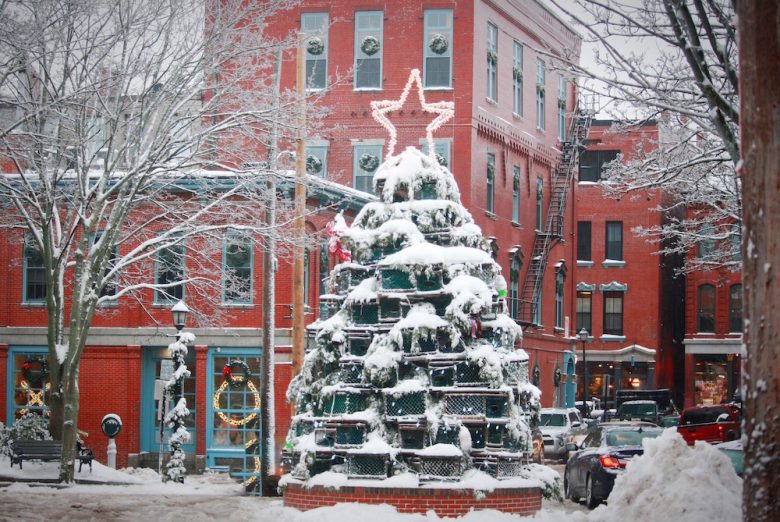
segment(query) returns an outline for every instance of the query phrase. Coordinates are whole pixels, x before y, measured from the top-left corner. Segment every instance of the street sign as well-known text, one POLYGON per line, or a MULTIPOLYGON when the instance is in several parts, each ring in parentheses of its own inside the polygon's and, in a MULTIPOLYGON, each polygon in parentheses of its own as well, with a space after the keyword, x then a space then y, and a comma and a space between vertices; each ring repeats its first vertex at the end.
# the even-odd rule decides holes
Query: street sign
POLYGON ((103 417, 101 424, 101 428, 104 434, 108 437, 113 439, 120 433, 122 425, 121 419, 118 415, 114 414, 108 414, 103 417))

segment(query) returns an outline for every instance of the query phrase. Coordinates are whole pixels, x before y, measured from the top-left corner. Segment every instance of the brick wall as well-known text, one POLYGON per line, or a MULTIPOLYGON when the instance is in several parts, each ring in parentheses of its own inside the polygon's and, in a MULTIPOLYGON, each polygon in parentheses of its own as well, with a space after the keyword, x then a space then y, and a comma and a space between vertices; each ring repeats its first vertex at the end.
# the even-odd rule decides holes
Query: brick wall
POLYGON ((463 516, 471 510, 490 509, 527 516, 533 515, 541 509, 541 492, 539 488, 502 488, 487 493, 481 498, 476 498, 472 490, 412 488, 378 488, 346 486, 334 491, 318 486, 307 488, 295 483, 287 485, 284 491, 284 506, 304 511, 340 503, 389 504, 393 506, 401 513, 419 513, 424 514, 429 510, 433 510, 441 517, 456 517, 463 516))

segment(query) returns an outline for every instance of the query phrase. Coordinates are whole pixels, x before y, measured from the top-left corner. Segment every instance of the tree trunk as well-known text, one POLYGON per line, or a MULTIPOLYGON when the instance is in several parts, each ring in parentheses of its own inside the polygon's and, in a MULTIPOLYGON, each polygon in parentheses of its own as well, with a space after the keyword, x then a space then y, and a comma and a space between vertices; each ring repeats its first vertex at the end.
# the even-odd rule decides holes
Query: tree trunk
POLYGON ((780 521, 780 503, 777 498, 780 487, 780 346, 780 276, 774 272, 780 270, 780 183, 780 106, 780 9, 774 0, 738 1, 738 24, 741 70, 740 81, 743 165, 744 179, 743 196, 745 234, 743 251, 744 267, 745 342, 747 354, 743 369, 745 409, 744 432, 747 436, 743 498, 743 519, 749 521, 780 521))
POLYGON ((63 373, 63 395, 65 399, 63 406, 62 441, 62 456, 60 464, 59 481, 69 483, 74 482, 74 459, 76 455, 77 423, 79 408, 78 366, 71 366, 67 362, 62 366, 65 370, 63 373))

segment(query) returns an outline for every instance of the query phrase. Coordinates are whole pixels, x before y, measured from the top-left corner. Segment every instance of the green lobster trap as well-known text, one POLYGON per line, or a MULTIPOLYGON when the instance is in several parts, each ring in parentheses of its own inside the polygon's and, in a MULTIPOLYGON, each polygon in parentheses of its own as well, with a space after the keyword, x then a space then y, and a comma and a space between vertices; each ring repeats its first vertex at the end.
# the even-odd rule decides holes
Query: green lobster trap
POLYGON ((439 199, 437 188, 437 184, 435 180, 431 180, 427 181, 423 181, 415 191, 415 200, 434 200, 439 199))
POLYGON ((388 297, 381 297, 379 307, 379 322, 395 322, 401 319, 408 311, 410 306, 408 300, 388 297))
POLYGON ((352 321, 357 325, 376 325, 379 321, 379 306, 374 303, 368 303, 364 304, 353 304, 351 307, 350 313, 352 321))
POLYGON ((464 469, 464 465, 462 457, 438 457, 422 456, 419 461, 419 479, 424 481, 443 480, 458 480, 462 474, 464 469))
POLYGON ((414 289, 414 284, 410 273, 403 270, 392 268, 384 267, 380 269, 380 279, 381 289, 387 291, 399 290, 400 291, 408 291, 414 289))
POLYGON ((360 393, 348 392, 337 392, 326 399, 323 411, 324 415, 336 415, 349 414, 365 410, 368 404, 368 400, 367 396, 360 393))
POLYGON ((354 361, 349 361, 347 362, 341 362, 339 372, 339 381, 348 384, 364 384, 363 367, 362 363, 354 361))
POLYGON ((365 442, 366 432, 366 426, 362 424, 347 424, 345 425, 338 425, 335 429, 335 443, 337 447, 356 447, 361 445, 365 442))
POLYGON ((372 341, 372 335, 370 332, 362 331, 347 331, 347 339, 345 349, 349 355, 360 357, 365 356, 372 341))
POLYGON ((355 454, 351 455, 347 455, 345 460, 347 475, 351 478, 386 478, 388 473, 389 459, 387 455, 366 455, 355 454))
POLYGON ((397 395, 385 395, 385 410, 388 417, 420 416, 425 414, 426 409, 425 392, 421 391, 417 392, 405 393, 397 395))
POLYGON ((427 431, 426 426, 414 425, 399 425, 398 432, 399 446, 403 449, 423 449, 425 446, 427 431))

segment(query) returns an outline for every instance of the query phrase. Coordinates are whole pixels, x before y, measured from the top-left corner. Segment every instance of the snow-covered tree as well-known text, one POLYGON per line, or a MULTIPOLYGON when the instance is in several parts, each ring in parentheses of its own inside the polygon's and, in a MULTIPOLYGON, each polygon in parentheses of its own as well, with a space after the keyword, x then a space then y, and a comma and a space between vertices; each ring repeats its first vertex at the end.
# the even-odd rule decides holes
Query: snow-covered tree
MULTIPOLYGON (((172 304, 186 284, 189 305, 200 325, 216 324, 223 318, 215 305, 222 293, 221 251, 225 235, 262 247, 263 239, 272 233, 282 243, 289 227, 281 201, 275 231, 262 226, 259 217, 266 199, 277 195, 268 189, 268 150, 274 150, 277 141, 294 136, 295 94, 274 89, 273 68, 277 48, 296 44, 263 36, 264 21, 270 16, 291 6, 295 1, 247 2, 240 0, 159 2, 152 0, 43 0, 35 2, 0 1, 0 162, 5 173, 0 176, 0 226, 18 230, 18 240, 39 257, 45 276, 45 304, 48 314, 51 430, 64 443, 60 479, 72 482, 79 402, 79 364, 93 316, 99 307, 126 297, 149 303, 151 293, 172 304)), ((240 295, 250 289, 228 274, 226 292, 240 295)))
POLYGON ((633 191, 659 186, 675 197, 660 206, 659 211, 669 210, 670 222, 654 227, 639 229, 640 233, 661 244, 660 250, 668 254, 689 253, 701 243, 712 244, 705 254, 686 257, 686 271, 724 267, 737 270, 742 266, 739 254, 742 221, 741 180, 736 170, 740 156, 739 130, 738 65, 733 1, 729 0, 650 0, 639 2, 628 0, 575 0, 568 2, 553 1, 585 34, 585 42, 596 43, 595 64, 584 66, 574 62, 567 65, 585 79, 581 85, 605 105, 599 109, 623 121, 657 119, 661 130, 656 142, 639 144, 635 157, 624 163, 620 157, 605 168, 604 185, 610 195, 621 197, 633 191))
POLYGON ((396 156, 391 152, 374 174, 374 191, 381 200, 365 205, 349 228, 340 223, 333 227, 332 251, 341 259, 330 276, 331 293, 320 297, 329 310, 308 329, 309 343, 303 366, 288 388, 288 399, 297 405, 285 453, 293 477, 304 480, 325 471, 381 480, 393 475, 411 473, 421 481, 456 480, 480 470, 500 479, 530 474, 526 465, 532 447, 529 423, 539 406, 539 390, 528 381, 528 356, 519 346, 522 331, 507 314, 496 287, 501 274, 478 227, 462 204, 453 175, 433 157, 410 147, 396 156))

